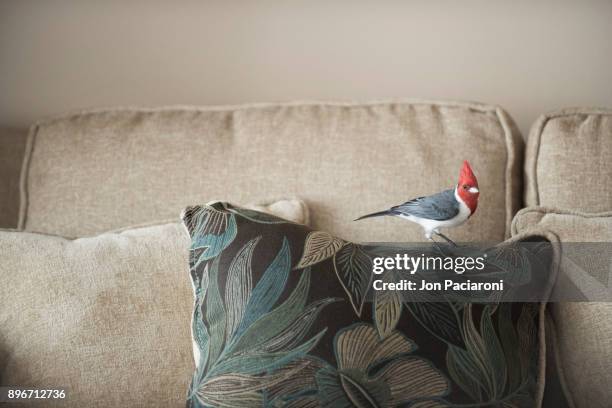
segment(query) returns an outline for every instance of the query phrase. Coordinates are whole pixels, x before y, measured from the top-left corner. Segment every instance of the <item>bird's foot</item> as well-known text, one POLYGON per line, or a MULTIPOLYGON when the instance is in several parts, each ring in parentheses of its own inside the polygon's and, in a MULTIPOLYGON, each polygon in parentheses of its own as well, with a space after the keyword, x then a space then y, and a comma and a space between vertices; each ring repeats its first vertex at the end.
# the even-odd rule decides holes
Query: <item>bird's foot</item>
POLYGON ((445 252, 443 250, 439 244, 439 243, 434 240, 434 239, 430 237, 428 238, 432 243, 433 245, 436 249, 442 256, 446 256, 445 252))
POLYGON ((445 240, 448 243, 454 247, 457 247, 457 244, 449 238, 443 234, 439 232, 435 232, 435 234, 439 236, 445 240))

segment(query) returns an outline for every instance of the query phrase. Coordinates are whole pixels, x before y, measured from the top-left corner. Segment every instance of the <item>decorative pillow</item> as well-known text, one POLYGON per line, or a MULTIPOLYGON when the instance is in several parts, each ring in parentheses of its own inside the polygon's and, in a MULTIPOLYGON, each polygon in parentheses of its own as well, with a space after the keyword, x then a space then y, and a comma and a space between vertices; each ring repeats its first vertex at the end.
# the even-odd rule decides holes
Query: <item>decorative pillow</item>
MULTIPOLYGON (((574 407, 608 407, 612 398, 612 328, 612 302, 557 302, 550 305, 553 328, 553 344, 556 349, 557 365, 561 382, 565 389, 566 395, 574 407)), ((522 210, 517 214, 512 224, 513 235, 540 231, 546 229, 557 235, 562 243, 575 242, 612 242, 612 212, 590 214, 544 207, 531 207, 522 210)), ((563 274, 573 281, 578 288, 590 282, 609 288, 611 283, 610 256, 606 259, 599 253, 589 261, 580 263, 591 267, 586 270, 578 269, 576 265, 570 265, 562 262, 563 274), (598 258, 607 261, 603 269, 598 264, 598 258)), ((573 249, 564 247, 564 252, 573 249)))
POLYGON ((543 306, 536 304, 506 303, 497 304, 407 303, 390 292, 377 292, 373 302, 366 301, 372 270, 371 260, 362 247, 330 235, 225 203, 186 208, 182 217, 191 237, 190 268, 195 295, 192 329, 196 367, 188 394, 188 407, 322 406, 345 407, 398 406, 425 407, 472 406, 539 406, 543 381, 543 306))
MULTIPOLYGON (((82 407, 183 406, 190 373, 193 369, 189 324, 192 307, 192 291, 186 278, 189 237, 179 222, 103 234, 95 237, 70 240, 61 237, 31 233, 0 231, 0 385, 27 388, 66 388, 67 399, 58 404, 64 407, 82 407)), ((305 221, 307 212, 300 201, 284 201, 262 208, 293 217, 297 221, 305 221)))

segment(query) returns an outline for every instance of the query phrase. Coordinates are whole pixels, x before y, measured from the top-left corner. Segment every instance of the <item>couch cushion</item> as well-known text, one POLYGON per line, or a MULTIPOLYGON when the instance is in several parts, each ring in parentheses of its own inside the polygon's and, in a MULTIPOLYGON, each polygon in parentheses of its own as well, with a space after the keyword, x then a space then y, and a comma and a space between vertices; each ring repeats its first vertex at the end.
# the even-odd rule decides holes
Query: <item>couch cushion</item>
POLYGON ((526 180, 525 201, 528 206, 550 206, 587 212, 599 212, 612 210, 612 140, 612 109, 590 109, 578 108, 564 110, 541 116, 532 128, 528 142, 525 164, 525 174, 526 180))
MULTIPOLYGON (((193 292, 189 283, 188 252, 189 238, 184 227, 178 223, 136 228, 72 241, 56 236, 22 232, 0 231, 0 384, 24 387, 68 387, 67 407, 160 406, 183 406, 193 365, 189 328, 192 309, 193 292)), ((301 222, 306 220, 307 213, 302 203, 295 201, 281 201, 260 209, 301 222)))
POLYGON ((221 199, 237 202, 255 202, 288 194, 304 198, 313 210, 312 225, 354 240, 403 241, 423 239, 420 229, 401 220, 383 219, 352 223, 357 216, 395 205, 417 196, 430 194, 453 186, 463 159, 469 160, 478 178, 482 192, 476 217, 450 235, 456 240, 503 240, 509 230, 509 223, 520 202, 521 180, 521 139, 507 115, 497 107, 468 103, 416 102, 356 104, 342 103, 301 103, 231 107, 106 110, 79 113, 36 124, 32 129, 28 164, 21 183, 28 200, 22 205, 20 226, 26 230, 56 233, 68 236, 83 236, 127 225, 172 217, 190 203, 221 199))
MULTIPOLYGON (((566 390, 567 397, 577 407, 607 407, 612 399, 612 327, 612 302, 588 302, 569 303, 559 302, 550 304, 549 308, 552 316, 555 336, 554 343, 557 350, 557 363, 561 380, 566 390)), ((612 212, 596 214, 588 214, 541 207, 522 209, 513 220, 512 229, 513 234, 527 233, 545 229, 557 235, 562 242, 612 242, 612 212)), ((611 276, 592 276, 598 281, 606 281, 609 288, 611 276)), ((572 270, 566 270, 562 274, 571 275, 572 270)), ((609 255, 599 254, 598 257, 609 255)))

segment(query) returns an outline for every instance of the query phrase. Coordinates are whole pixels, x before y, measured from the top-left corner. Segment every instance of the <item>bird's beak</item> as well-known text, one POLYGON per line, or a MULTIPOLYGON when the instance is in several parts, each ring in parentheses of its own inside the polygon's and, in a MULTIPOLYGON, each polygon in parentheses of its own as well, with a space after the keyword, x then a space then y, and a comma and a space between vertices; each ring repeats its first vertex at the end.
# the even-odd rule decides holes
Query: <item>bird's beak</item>
POLYGON ((479 189, 475 187, 470 187, 468 191, 471 193, 479 193, 479 189))

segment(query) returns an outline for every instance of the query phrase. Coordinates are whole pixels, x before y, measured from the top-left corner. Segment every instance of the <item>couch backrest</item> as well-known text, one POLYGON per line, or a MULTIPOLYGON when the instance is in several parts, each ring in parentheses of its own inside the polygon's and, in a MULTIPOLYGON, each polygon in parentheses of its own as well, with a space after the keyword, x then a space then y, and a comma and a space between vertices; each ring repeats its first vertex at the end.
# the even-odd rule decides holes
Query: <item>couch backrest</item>
POLYGON ((362 104, 338 103, 302 103, 202 108, 120 109, 83 112, 38 123, 31 128, 22 180, 23 198, 20 216, 20 227, 27 230, 71 236, 84 236, 134 224, 177 217, 184 206, 220 199, 240 203, 272 200, 290 196, 303 197, 310 207, 312 225, 352 240, 373 241, 406 241, 423 239, 420 229, 401 220, 369 220, 353 222, 356 217, 454 186, 463 159, 469 160, 479 180, 481 196, 477 214, 464 226, 450 235, 459 240, 501 240, 508 235, 511 218, 520 205, 522 141, 511 119, 498 107, 469 103, 405 101, 362 104))
POLYGON ((612 210, 612 109, 596 108, 576 108, 562 110, 541 116, 531 129, 527 148, 525 168, 525 179, 526 183, 525 198, 527 206, 548 206, 592 213, 612 210))

